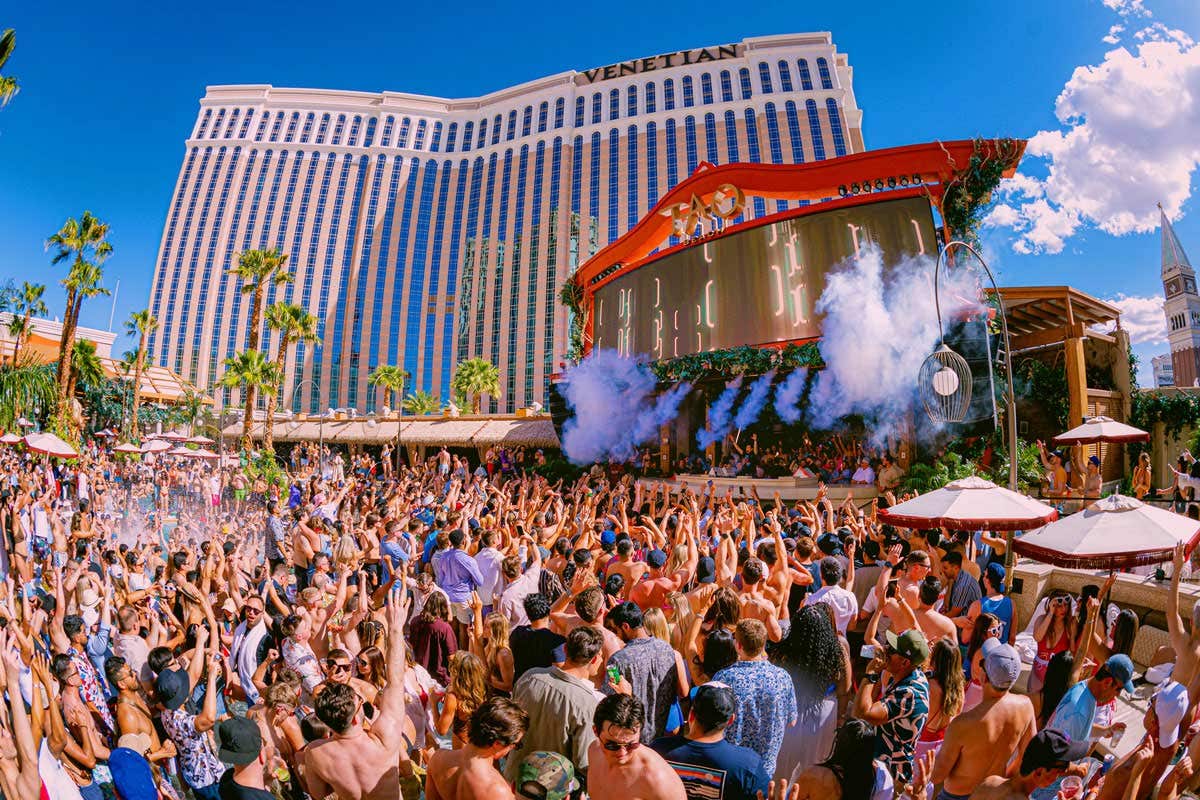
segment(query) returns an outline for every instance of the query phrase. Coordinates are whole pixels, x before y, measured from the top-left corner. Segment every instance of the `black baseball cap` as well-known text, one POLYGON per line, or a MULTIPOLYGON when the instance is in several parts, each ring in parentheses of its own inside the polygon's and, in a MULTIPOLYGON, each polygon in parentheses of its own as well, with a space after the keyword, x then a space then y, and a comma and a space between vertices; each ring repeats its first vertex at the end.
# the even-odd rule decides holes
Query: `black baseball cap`
POLYGON ((260 729, 257 723, 244 717, 232 717, 217 726, 217 736, 219 749, 218 756, 222 762, 235 766, 244 766, 254 761, 258 756, 262 747, 262 738, 260 729))
POLYGON ((1026 747, 1020 766, 1021 775, 1028 775, 1037 769, 1063 769, 1072 762, 1083 758, 1090 751, 1091 741, 1085 739, 1074 743, 1061 732, 1051 729, 1045 729, 1034 735, 1026 747))
POLYGON ((168 710, 176 710, 184 704, 190 695, 190 681, 186 671, 177 669, 167 669, 160 673, 156 682, 156 688, 160 700, 168 710))
POLYGON ((736 712, 736 699, 733 689, 726 684, 718 682, 709 682, 697 687, 692 702, 692 713, 705 731, 711 731, 728 725, 736 712))
POLYGON ((695 575, 697 583, 702 584, 711 584, 716 582, 715 562, 713 558, 705 556, 698 559, 695 575))

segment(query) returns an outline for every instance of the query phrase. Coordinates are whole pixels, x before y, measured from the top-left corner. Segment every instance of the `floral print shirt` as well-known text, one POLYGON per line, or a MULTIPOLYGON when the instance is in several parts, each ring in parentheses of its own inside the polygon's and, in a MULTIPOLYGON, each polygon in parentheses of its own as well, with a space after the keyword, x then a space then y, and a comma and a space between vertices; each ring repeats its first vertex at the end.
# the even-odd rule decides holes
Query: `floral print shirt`
POLYGON ((764 770, 768 776, 774 775, 777 759, 787 728, 796 724, 798 713, 793 681, 786 670, 762 660, 737 662, 717 672, 712 681, 726 684, 731 687, 736 698, 735 718, 726 730, 726 740, 733 744, 752 748, 762 757, 764 770))

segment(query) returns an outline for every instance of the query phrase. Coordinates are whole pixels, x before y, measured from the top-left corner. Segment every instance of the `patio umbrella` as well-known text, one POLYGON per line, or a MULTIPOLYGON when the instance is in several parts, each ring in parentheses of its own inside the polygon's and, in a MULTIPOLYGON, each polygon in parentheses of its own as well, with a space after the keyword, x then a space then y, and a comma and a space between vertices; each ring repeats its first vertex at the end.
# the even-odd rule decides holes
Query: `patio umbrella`
POLYGON ((115 446, 112 449, 114 453, 141 453, 142 449, 138 446, 128 442, 124 442, 115 446))
POLYGON ((1017 553, 1051 565, 1070 568, 1115 570, 1170 561, 1175 547, 1182 542, 1189 553, 1200 541, 1200 523, 1185 516, 1149 505, 1131 497, 1112 495, 1096 502, 1082 511, 1049 524, 1014 541, 1013 546, 1017 553))
POLYGON ((158 438, 169 441, 178 442, 186 441, 187 437, 183 434, 172 431, 160 434, 158 438))
POLYGON ((187 439, 186 442, 190 444, 207 445, 215 443, 212 439, 202 436, 194 436, 187 439))
POLYGON ((159 439, 155 439, 147 442, 142 446, 141 451, 143 453, 160 453, 168 450, 172 447, 169 442, 159 439))
POLYGON ((880 511, 879 516, 883 522, 904 528, 942 528, 971 531, 980 530, 1001 531, 1026 530, 1040 527, 1058 517, 1055 509, 1039 501, 995 484, 976 475, 951 482, 939 489, 880 511))
POLYGON ((1151 438, 1149 433, 1129 425, 1124 424, 1105 416, 1097 416, 1090 418, 1082 424, 1054 438, 1054 444, 1067 446, 1078 445, 1086 445, 1104 442, 1110 443, 1149 442, 1151 438))
POLYGON ((0 435, 0 443, 10 445, 21 442, 21 437, 10 432, 0 435))
POLYGON ((78 454, 73 447, 54 434, 45 432, 27 434, 24 438, 24 442, 27 448, 31 451, 59 458, 77 458, 78 454))
POLYGON ((183 456, 188 457, 192 456, 195 451, 181 445, 169 450, 165 455, 176 456, 183 456))
POLYGON ((190 456, 194 458, 198 458, 206 460, 215 460, 221 458, 218 454, 203 448, 198 450, 190 451, 190 456))

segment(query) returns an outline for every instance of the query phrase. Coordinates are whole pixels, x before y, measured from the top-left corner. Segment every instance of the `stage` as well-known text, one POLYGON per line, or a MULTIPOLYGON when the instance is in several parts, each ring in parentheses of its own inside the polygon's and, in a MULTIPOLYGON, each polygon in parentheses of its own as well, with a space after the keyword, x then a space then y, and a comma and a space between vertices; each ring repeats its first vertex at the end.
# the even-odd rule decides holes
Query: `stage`
MULTIPOLYGON (((749 497, 752 487, 756 488, 762 501, 769 505, 773 499, 775 492, 779 492, 781 499, 788 502, 799 500, 816 500, 819 480, 812 478, 775 478, 723 477, 695 474, 678 474, 670 478, 660 479, 641 479, 641 483, 648 488, 663 482, 677 492, 685 482, 689 489, 699 492, 704 491, 710 481, 713 485, 715 495, 723 496, 731 489, 736 498, 744 491, 749 497)), ((879 493, 873 485, 855 484, 827 485, 827 496, 835 506, 840 506, 849 495, 857 506, 864 506, 879 493)))

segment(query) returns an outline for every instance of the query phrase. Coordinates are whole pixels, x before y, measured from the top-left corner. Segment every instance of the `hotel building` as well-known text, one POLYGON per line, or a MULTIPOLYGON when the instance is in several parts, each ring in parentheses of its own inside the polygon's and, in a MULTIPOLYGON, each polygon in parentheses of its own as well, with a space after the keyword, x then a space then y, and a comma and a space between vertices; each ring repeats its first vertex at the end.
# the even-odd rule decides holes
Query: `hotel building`
MULTIPOLYGON (((858 152, 864 148, 850 65, 826 32, 756 38, 559 74, 475 98, 447 99, 392 92, 371 93, 247 86, 209 86, 190 136, 166 219, 148 305, 162 325, 150 341, 151 359, 205 389, 221 376, 223 359, 246 347, 250 300, 228 272, 244 249, 277 248, 287 254, 294 282, 269 291, 269 301, 301 304, 319 319, 321 344, 296 346, 288 358, 281 407, 314 413, 329 407, 352 407, 369 414, 383 404, 383 392, 366 383, 376 365, 398 364, 411 375, 406 391, 425 390, 447 399, 455 364, 479 356, 500 368, 501 396, 487 399, 484 410, 509 411, 546 399, 548 380, 565 356, 568 318, 557 294, 577 265, 635 224, 672 187, 706 162, 802 163, 858 152)), ((788 203, 755 198, 744 212, 748 219, 786 210, 788 203)), ((278 338, 266 330, 262 339, 273 353, 278 338)), ((224 403, 238 403, 237 393, 225 390, 224 403)))

